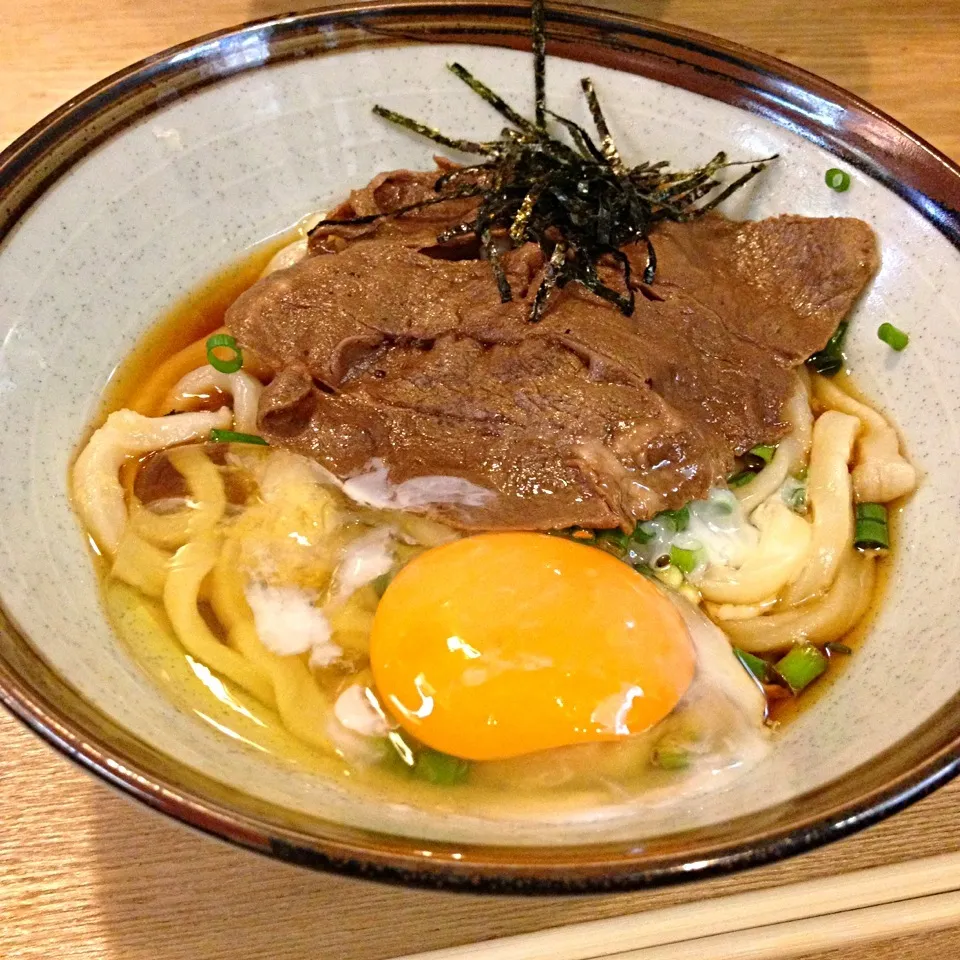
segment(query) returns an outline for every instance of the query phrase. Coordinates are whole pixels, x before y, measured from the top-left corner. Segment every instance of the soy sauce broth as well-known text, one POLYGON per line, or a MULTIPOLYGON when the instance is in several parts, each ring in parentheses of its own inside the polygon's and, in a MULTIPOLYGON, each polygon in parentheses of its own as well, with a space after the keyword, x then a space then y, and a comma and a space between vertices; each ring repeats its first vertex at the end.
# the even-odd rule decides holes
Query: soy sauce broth
MULTIPOLYGON (((104 600, 111 620, 135 658, 178 706, 230 737, 285 761, 329 775, 362 780, 373 786, 383 786, 394 778, 381 771, 365 772, 323 756, 286 731, 275 714, 247 694, 220 681, 203 666, 192 660, 175 640, 160 603, 135 596, 133 589, 109 580, 105 563, 99 561, 104 600)), ((298 236, 292 232, 255 247, 242 258, 182 298, 146 334, 112 376, 105 389, 98 425, 109 413, 126 406, 144 379, 171 355, 222 326, 226 311, 236 298, 256 281, 272 256, 298 236)), ((832 680, 853 660, 874 618, 889 582, 891 562, 886 559, 879 561, 875 592, 867 615, 844 640, 854 651, 852 656, 832 656, 830 670, 798 698, 772 701, 767 716, 776 725, 788 724, 803 711, 811 708, 832 688, 832 680)), ((422 794, 421 802, 429 803, 434 792, 423 784, 404 784, 422 794)), ((901 509, 890 509, 891 533, 895 540, 901 509)))

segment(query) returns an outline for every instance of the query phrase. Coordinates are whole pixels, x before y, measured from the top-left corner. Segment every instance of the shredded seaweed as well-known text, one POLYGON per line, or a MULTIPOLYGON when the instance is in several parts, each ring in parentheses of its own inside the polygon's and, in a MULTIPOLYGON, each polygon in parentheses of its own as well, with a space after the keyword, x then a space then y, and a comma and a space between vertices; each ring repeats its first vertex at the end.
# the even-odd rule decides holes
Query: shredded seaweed
POLYGON ((575 281, 630 316, 635 308, 634 282, 623 246, 643 241, 647 254, 641 282, 650 286, 656 278, 657 258, 649 233, 660 220, 690 221, 712 210, 764 169, 776 156, 740 164, 721 151, 699 169, 671 172, 668 160, 628 166, 621 157, 589 77, 580 82, 597 134, 597 141, 581 125, 548 109, 546 101, 544 0, 533 0, 531 21, 534 62, 535 120, 527 119, 462 65, 453 62, 448 68, 512 125, 503 130, 499 139, 488 142, 447 136, 430 126, 377 104, 374 114, 445 147, 486 158, 480 163, 441 174, 434 186, 437 196, 390 212, 345 220, 323 220, 314 228, 371 223, 382 218, 397 217, 445 200, 477 197, 476 216, 439 234, 438 244, 470 234, 477 236, 483 254, 489 261, 503 303, 513 295, 500 261, 503 250, 533 241, 542 249, 548 261, 532 302, 529 320, 539 321, 552 290, 575 281), (725 186, 717 176, 723 169, 739 165, 750 166, 742 176, 725 186), (548 117, 565 130, 572 144, 564 142, 547 129, 548 117))

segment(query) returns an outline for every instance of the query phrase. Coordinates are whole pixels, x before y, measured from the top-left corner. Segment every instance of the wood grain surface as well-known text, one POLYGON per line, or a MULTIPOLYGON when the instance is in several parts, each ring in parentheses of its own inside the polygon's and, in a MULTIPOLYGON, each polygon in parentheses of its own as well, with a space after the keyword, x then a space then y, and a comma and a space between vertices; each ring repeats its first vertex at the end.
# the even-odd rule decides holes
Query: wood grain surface
MULTIPOLYGON (((310 873, 275 863, 193 833, 139 807, 80 772, 5 715, 0 715, 0 959, 18 960, 371 960, 769 886, 960 849, 960 827, 954 815, 960 796, 960 781, 891 820, 846 841, 788 862, 737 876, 661 891, 588 898, 517 899, 418 892, 310 873)), ((645 0, 608 0, 607 5, 701 29, 787 59, 854 91, 897 118, 953 158, 960 161, 960 0, 901 0, 895 5, 866 0, 645 0)), ((0 0, 0 147, 83 88, 131 62, 177 42, 237 22, 290 10, 291 1, 253 0, 0 0)), ((805 960, 922 960, 960 956, 960 929, 809 956, 805 960)))

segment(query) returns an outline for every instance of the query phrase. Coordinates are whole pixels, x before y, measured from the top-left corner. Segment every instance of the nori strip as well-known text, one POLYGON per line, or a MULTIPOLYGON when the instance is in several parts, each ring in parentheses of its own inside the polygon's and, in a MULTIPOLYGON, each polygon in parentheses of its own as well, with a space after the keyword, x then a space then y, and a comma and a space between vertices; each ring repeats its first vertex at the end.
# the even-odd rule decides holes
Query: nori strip
POLYGON ((390 212, 352 219, 322 221, 318 227, 371 223, 450 199, 477 197, 480 202, 474 218, 444 230, 436 239, 441 243, 470 234, 475 234, 490 265, 504 303, 513 295, 500 261, 502 240, 515 247, 531 241, 540 246, 549 259, 528 316, 532 322, 539 320, 551 291, 574 281, 631 315, 636 304, 629 260, 621 247, 643 240, 647 254, 641 282, 649 286, 655 279, 658 258, 648 232, 662 220, 689 221, 708 213, 759 173, 776 156, 749 162, 751 169, 725 187, 716 175, 723 169, 737 164, 721 151, 696 170, 670 172, 668 160, 626 166, 614 141, 590 78, 582 78, 581 85, 599 140, 595 140, 580 124, 547 109, 545 88, 545 0, 533 0, 531 17, 534 70, 535 121, 528 120, 460 63, 450 63, 449 69, 513 125, 502 130, 499 140, 486 142, 450 137, 416 120, 377 105, 373 112, 385 119, 451 149, 485 156, 485 162, 440 174, 434 186, 437 196, 390 212), (601 280, 596 268, 602 259, 617 265, 622 276, 623 293, 601 280), (556 138, 545 128, 548 115, 566 130, 574 146, 556 138))
POLYGON ((591 80, 587 78, 581 78, 581 87, 585 95, 593 120, 601 139, 601 151, 613 171, 620 177, 625 173, 625 169, 608 127, 591 80))
POLYGON ((535 118, 536 126, 541 130, 545 128, 546 108, 545 65, 545 19, 544 0, 532 0, 532 43, 534 59, 535 103, 535 118))
POLYGON ((493 153, 493 148, 489 145, 474 141, 448 137, 440 132, 420 122, 379 105, 374 105, 372 113, 446 147, 468 153, 483 154, 493 153))

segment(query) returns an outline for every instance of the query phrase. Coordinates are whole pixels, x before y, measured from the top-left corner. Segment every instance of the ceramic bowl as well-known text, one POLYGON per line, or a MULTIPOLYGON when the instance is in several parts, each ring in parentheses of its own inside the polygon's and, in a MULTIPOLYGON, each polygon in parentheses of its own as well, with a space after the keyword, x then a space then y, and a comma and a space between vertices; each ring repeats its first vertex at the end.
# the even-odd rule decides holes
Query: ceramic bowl
POLYGON ((871 222, 882 242, 883 268, 854 317, 848 355, 862 386, 901 426, 924 481, 904 512, 886 601, 862 649, 823 697, 783 731, 770 758, 730 788, 642 827, 498 820, 357 799, 337 785, 260 755, 171 704, 115 639, 101 610, 86 542, 67 501, 67 468, 111 371, 168 306, 259 242, 333 202, 383 169, 430 164, 431 146, 370 117, 378 100, 447 130, 497 135, 499 119, 444 69, 457 58, 526 111, 533 100, 526 5, 454 1, 343 6, 249 25, 175 48, 122 72, 81 95, 18 140, 0 158, 0 394, 7 425, 0 453, 0 697, 9 708, 61 751, 147 804, 204 831, 291 861, 385 879, 511 891, 578 892, 668 882, 769 861, 847 834, 901 808, 956 774, 960 749, 960 612, 956 601, 960 473, 960 169, 891 120, 844 91, 768 57, 677 28, 574 6, 556 6, 549 14, 548 89, 555 110, 587 122, 577 83, 587 73, 594 79, 621 148, 628 158, 670 158, 676 165, 701 161, 721 148, 745 158, 780 153, 780 160, 727 210, 734 215, 855 215, 871 222), (887 319, 910 332, 910 348, 896 355, 876 338, 876 327, 887 319), (823 174, 836 165, 849 171, 853 183, 845 194, 827 189, 823 174))

